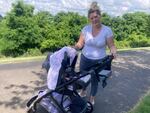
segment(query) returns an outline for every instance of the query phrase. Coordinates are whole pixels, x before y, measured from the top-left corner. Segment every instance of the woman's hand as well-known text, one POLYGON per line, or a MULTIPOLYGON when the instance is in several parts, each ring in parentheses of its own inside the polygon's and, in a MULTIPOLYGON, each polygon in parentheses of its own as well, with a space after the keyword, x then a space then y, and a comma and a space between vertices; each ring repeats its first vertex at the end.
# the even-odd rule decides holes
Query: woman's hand
POLYGON ((115 45, 114 47, 113 45, 110 49, 110 51, 114 58, 115 60, 117 57, 117 53, 115 45))
POLYGON ((113 38, 114 37, 111 37, 107 39, 107 44, 110 50, 110 52, 114 57, 114 59, 117 57, 116 52, 117 54, 117 50, 114 43, 113 38))
POLYGON ((81 49, 79 48, 75 45, 76 46, 71 46, 69 47, 76 49, 74 50, 79 51, 81 49))

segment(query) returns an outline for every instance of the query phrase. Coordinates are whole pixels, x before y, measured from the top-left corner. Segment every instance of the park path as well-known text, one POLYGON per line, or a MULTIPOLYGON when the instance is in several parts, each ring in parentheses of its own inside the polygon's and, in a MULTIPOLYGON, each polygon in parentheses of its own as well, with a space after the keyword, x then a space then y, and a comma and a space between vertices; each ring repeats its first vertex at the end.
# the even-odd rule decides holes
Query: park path
MULTIPOLYGON (((118 57, 113 63, 113 73, 112 77, 108 80, 108 84, 106 88, 103 89, 100 85, 99 90, 96 99, 96 103, 94 107, 94 112, 92 113, 123 113, 131 109, 145 93, 149 90, 150 90, 150 51, 148 50, 136 50, 138 51, 133 51, 119 52, 119 56, 118 57)), ((39 89, 44 89, 46 86, 46 76, 45 72, 41 69, 41 65, 42 61, 34 61, 30 62, 27 62, 11 64, 1 64, 0 62, 0 92, 1 90, 0 97, 0 113, 25 113, 25 106, 28 99, 35 94, 36 94, 39 89)))

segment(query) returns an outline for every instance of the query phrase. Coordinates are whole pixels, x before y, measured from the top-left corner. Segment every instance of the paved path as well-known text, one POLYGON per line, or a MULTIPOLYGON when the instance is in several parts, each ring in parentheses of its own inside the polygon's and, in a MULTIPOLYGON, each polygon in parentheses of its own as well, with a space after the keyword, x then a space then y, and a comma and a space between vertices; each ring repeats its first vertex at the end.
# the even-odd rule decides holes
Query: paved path
MULTIPOLYGON (((113 63, 113 76, 109 79, 107 87, 104 89, 100 87, 96 98, 96 104, 94 107, 94 112, 92 113, 123 113, 126 111, 130 110, 137 102, 150 88, 150 51, 146 50, 141 50, 143 51, 136 51, 120 52, 119 55, 118 59, 113 63)), ((36 94, 39 89, 44 89, 46 85, 46 77, 45 73, 41 68, 41 61, 35 61, 31 62, 24 63, 10 64, 0 64, 0 92, 1 90, 0 97, 0 113, 25 113, 25 105, 28 99, 35 94, 36 94)))
POLYGON ((130 51, 128 52, 120 52, 118 60, 114 63, 113 64, 113 75, 111 79, 109 79, 108 86, 104 89, 100 88, 98 95, 97 94, 95 109, 94 113, 124 113, 132 108, 145 93, 149 90, 150 90, 150 51, 130 51))

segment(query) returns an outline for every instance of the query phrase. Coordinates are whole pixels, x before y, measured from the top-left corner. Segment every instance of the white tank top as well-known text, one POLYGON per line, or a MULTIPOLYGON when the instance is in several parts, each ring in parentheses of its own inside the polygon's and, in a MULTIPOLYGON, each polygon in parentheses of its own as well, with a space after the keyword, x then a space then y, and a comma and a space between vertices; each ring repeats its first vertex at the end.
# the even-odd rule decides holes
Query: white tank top
POLYGON ((113 37, 113 33, 110 27, 104 25, 103 24, 101 29, 97 36, 93 37, 92 32, 92 25, 88 25, 86 26, 82 29, 82 33, 84 36, 85 43, 83 49, 82 48, 82 53, 86 58, 91 59, 101 59, 105 57, 106 55, 106 39, 109 38, 113 37))

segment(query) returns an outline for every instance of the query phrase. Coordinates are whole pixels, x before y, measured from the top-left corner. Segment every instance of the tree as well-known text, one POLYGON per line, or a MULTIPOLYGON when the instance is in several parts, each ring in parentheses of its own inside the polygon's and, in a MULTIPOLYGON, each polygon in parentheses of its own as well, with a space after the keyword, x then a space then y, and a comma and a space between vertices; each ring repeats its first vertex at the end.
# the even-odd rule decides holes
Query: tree
POLYGON ((129 27, 130 25, 131 33, 136 32, 140 34, 146 33, 146 27, 148 16, 146 13, 142 12, 136 12, 134 13, 128 13, 123 15, 122 17, 126 20, 126 23, 129 27))
POLYGON ((83 16, 80 16, 79 14, 71 12, 65 13, 66 12, 62 12, 58 13, 58 14, 54 16, 53 21, 49 26, 48 30, 47 28, 48 33, 46 37, 46 39, 44 39, 41 45, 41 49, 44 51, 46 50, 50 50, 52 51, 58 49, 56 48, 60 48, 66 45, 72 45, 70 44, 74 45, 75 41, 77 41, 80 34, 82 28, 87 22, 87 18, 83 16))
POLYGON ((149 38, 150 36, 150 15, 148 15, 146 27, 146 33, 149 38))
POLYGON ((13 7, 11 11, 10 10, 10 14, 9 12, 7 18, 8 22, 8 26, 13 29, 15 29, 21 26, 19 25, 22 23, 23 24, 20 19, 20 16, 22 18, 23 16, 23 20, 26 18, 32 17, 33 15, 34 7, 30 5, 24 4, 23 1, 18 1, 18 2, 13 4, 13 7))
POLYGON ((18 2, 13 4, 13 9, 11 10, 11 14, 12 13, 16 16, 27 16, 25 17, 33 16, 34 7, 32 5, 28 5, 24 4, 25 3, 21 0, 19 1, 18 2))
POLYGON ((13 56, 21 55, 21 54, 25 53, 28 49, 33 48, 40 48, 40 44, 42 39, 41 30, 38 25, 37 23, 38 22, 34 20, 33 10, 34 8, 30 5, 25 4, 21 1, 19 1, 15 4, 14 4, 12 9, 8 15, 6 16, 7 24, 9 31, 4 34, 3 33, 3 38, 4 36, 5 40, 8 40, 14 43, 14 46, 9 50, 8 48, 7 53, 7 55, 12 55, 12 51, 13 52, 13 56))
POLYGON ((106 13, 102 13, 102 20, 101 20, 103 24, 108 25, 106 26, 111 26, 112 24, 112 17, 111 17, 106 13))
POLYGON ((0 14, 0 22, 3 18, 0 14))

